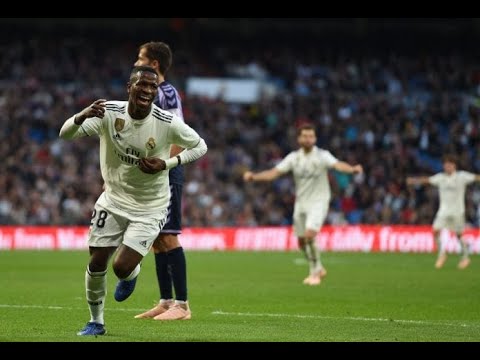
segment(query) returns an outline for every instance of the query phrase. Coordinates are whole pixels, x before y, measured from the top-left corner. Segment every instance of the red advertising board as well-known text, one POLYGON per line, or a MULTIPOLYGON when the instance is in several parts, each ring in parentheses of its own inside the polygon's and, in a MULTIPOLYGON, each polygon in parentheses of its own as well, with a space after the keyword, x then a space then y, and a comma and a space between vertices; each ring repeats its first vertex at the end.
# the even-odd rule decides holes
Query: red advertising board
MULTIPOLYGON (((317 243, 322 251, 385 252, 411 252, 426 253, 436 251, 436 246, 429 226, 324 226, 317 237, 317 243)), ((265 227, 233 228, 186 228, 180 236, 180 240, 185 249, 196 250, 214 250, 285 251, 297 249, 297 241, 291 227, 265 227)), ((88 227, 8 227, 0 227, 0 250, 29 249, 51 249, 58 250, 87 249, 87 243, 88 227)), ((480 253, 480 231, 476 229, 470 229, 465 232, 465 239, 469 242, 472 253, 480 253)), ((453 233, 446 231, 442 233, 442 241, 448 252, 458 252, 460 247, 453 233)))

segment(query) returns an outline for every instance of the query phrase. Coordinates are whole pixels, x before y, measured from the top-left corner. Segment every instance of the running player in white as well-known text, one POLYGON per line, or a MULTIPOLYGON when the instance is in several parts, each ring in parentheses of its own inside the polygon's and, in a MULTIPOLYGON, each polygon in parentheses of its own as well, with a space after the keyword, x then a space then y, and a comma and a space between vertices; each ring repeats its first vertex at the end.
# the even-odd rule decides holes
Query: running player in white
POLYGON ((470 263, 468 244, 462 237, 465 226, 465 192, 467 185, 475 181, 480 181, 480 176, 466 171, 457 171, 457 161, 455 155, 445 155, 443 159, 443 172, 430 177, 407 177, 406 181, 408 185, 426 185, 430 184, 438 187, 440 206, 433 223, 433 228, 434 238, 438 247, 438 256, 435 264, 435 268, 440 269, 445 263, 447 259, 447 255, 441 243, 440 234, 442 229, 449 229, 455 233, 460 242, 462 250, 462 256, 458 266, 459 269, 465 269, 470 263))
POLYGON ((108 262, 113 253, 117 250, 113 265, 113 270, 119 279, 114 296, 117 301, 124 301, 133 292, 140 269, 140 262, 149 251, 159 232, 165 223, 170 196, 168 170, 180 164, 188 163, 202 157, 207 151, 207 147, 203 139, 178 117, 157 107, 153 103, 158 91, 159 77, 152 67, 140 66, 133 69, 127 86, 129 97, 128 101, 108 101, 101 99, 65 121, 60 131, 60 138, 69 139, 97 135, 100 139, 100 161, 102 177, 105 183, 105 190, 98 199, 95 205, 88 239, 90 254, 90 258, 85 277, 86 293, 91 319, 77 335, 102 335, 106 333, 104 325, 104 304, 106 293, 106 275, 108 262), (170 158, 170 148, 173 143, 187 149, 175 156, 170 158))
POLYGON ((319 285, 322 278, 326 276, 326 270, 321 264, 319 252, 315 242, 316 235, 322 226, 327 215, 331 196, 331 192, 328 177, 328 169, 332 168, 338 171, 351 174, 364 172, 361 165, 352 166, 335 158, 329 151, 320 149, 315 145, 317 140, 314 126, 304 125, 298 129, 298 142, 300 149, 289 154, 276 166, 268 170, 256 173, 247 170, 243 175, 244 181, 271 181, 284 174, 292 171, 296 189, 296 198, 293 217, 293 225, 295 233, 298 238, 299 246, 309 262, 310 269, 309 274, 302 283, 310 285, 319 285))

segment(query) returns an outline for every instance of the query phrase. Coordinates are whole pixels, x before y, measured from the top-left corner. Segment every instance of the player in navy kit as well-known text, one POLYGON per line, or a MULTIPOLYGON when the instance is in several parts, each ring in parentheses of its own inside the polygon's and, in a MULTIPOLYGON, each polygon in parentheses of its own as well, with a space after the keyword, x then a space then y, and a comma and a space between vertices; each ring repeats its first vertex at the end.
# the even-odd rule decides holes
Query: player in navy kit
MULTIPOLYGON (((188 304, 187 293, 186 258, 182 247, 177 237, 181 232, 181 204, 182 188, 184 180, 184 171, 182 166, 177 166, 169 172, 169 176, 171 195, 171 200, 166 224, 161 231, 153 246, 155 256, 156 270, 160 293, 160 301, 154 308, 134 317, 137 318, 153 318, 157 320, 185 320, 191 318, 191 312, 188 304), (172 283, 175 290, 175 301, 173 298, 172 283)), ((134 66, 150 66, 155 69, 160 79, 157 96, 154 103, 161 108, 174 114, 183 119, 181 100, 177 91, 170 83, 165 80, 165 76, 172 63, 172 53, 170 47, 165 42, 149 42, 140 46, 137 60, 134 66)), ((171 149, 170 156, 175 156, 184 149, 174 145, 171 149)))

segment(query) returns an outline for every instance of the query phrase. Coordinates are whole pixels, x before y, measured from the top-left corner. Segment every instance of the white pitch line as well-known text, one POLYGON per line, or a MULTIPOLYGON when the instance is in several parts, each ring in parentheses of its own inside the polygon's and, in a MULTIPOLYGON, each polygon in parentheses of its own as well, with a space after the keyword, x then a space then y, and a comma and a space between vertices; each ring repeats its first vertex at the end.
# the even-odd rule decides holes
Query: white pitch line
MULTIPOLYGON (((330 319, 360 321, 388 322, 424 325, 429 325, 463 327, 463 328, 470 327, 478 328, 480 325, 475 325, 460 323, 460 324, 444 322, 440 322, 416 320, 378 318, 356 317, 336 317, 332 316, 310 315, 292 314, 270 313, 250 313, 234 312, 214 311, 210 314, 215 315, 237 316, 254 317, 278 317, 276 318, 286 317, 306 319, 330 319)), ((41 305, 29 305, 7 304, 0 304, 0 308, 11 308, 34 309, 57 310, 84 310, 84 307, 47 306, 41 305)), ((110 308, 105 311, 136 312, 142 311, 145 309, 110 308)))
POLYGON ((233 312, 215 311, 211 313, 214 315, 231 315, 235 316, 256 317, 278 317, 276 318, 286 317, 306 319, 330 319, 360 321, 382 322, 403 323, 410 324, 427 325, 429 326, 434 325, 441 326, 466 327, 480 327, 480 325, 471 325, 462 323, 456 324, 457 323, 439 322, 431 321, 396 319, 379 318, 357 317, 336 317, 332 316, 310 315, 292 314, 270 313, 249 313, 233 312))
MULTIPOLYGON (((32 305, 22 305, 4 304, 0 304, 0 308, 12 308, 35 309, 58 310, 84 310, 85 308, 86 307, 79 308, 81 307, 74 307, 54 306, 32 305)), ((143 311, 146 309, 136 309, 132 308, 128 309, 124 308, 109 308, 104 310, 108 312, 110 311, 114 311, 129 312, 129 311, 136 312, 143 311)))

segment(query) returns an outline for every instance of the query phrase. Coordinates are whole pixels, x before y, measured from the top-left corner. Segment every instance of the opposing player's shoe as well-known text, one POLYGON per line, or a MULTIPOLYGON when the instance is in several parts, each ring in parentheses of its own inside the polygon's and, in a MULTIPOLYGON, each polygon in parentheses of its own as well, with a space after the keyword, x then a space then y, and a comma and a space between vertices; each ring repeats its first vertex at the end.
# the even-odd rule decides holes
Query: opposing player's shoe
POLYGON ((154 317, 154 320, 187 320, 191 319, 191 312, 188 303, 184 303, 186 304, 175 304, 172 306, 166 311, 161 314, 154 317))
POLYGON ((84 328, 81 331, 77 332, 78 337, 79 336, 92 336, 105 335, 106 333, 105 325, 97 323, 93 322, 88 322, 84 328))
POLYGON ((435 264, 435 268, 438 269, 442 268, 444 265, 447 259, 447 255, 445 254, 441 254, 437 259, 435 264))
POLYGON ((462 270, 468 267, 471 261, 470 262, 470 258, 462 258, 458 264, 458 269, 460 269, 462 270))
POLYGON ((114 295, 115 300, 119 302, 126 300, 133 292, 135 288, 137 279, 138 276, 133 279, 128 281, 124 280, 119 280, 116 287, 114 295))
POLYGON ((135 318, 140 319, 154 318, 155 317, 167 311, 170 307, 174 305, 174 301, 172 300, 165 300, 167 301, 162 301, 157 304, 156 306, 149 310, 141 314, 135 316, 135 318))

